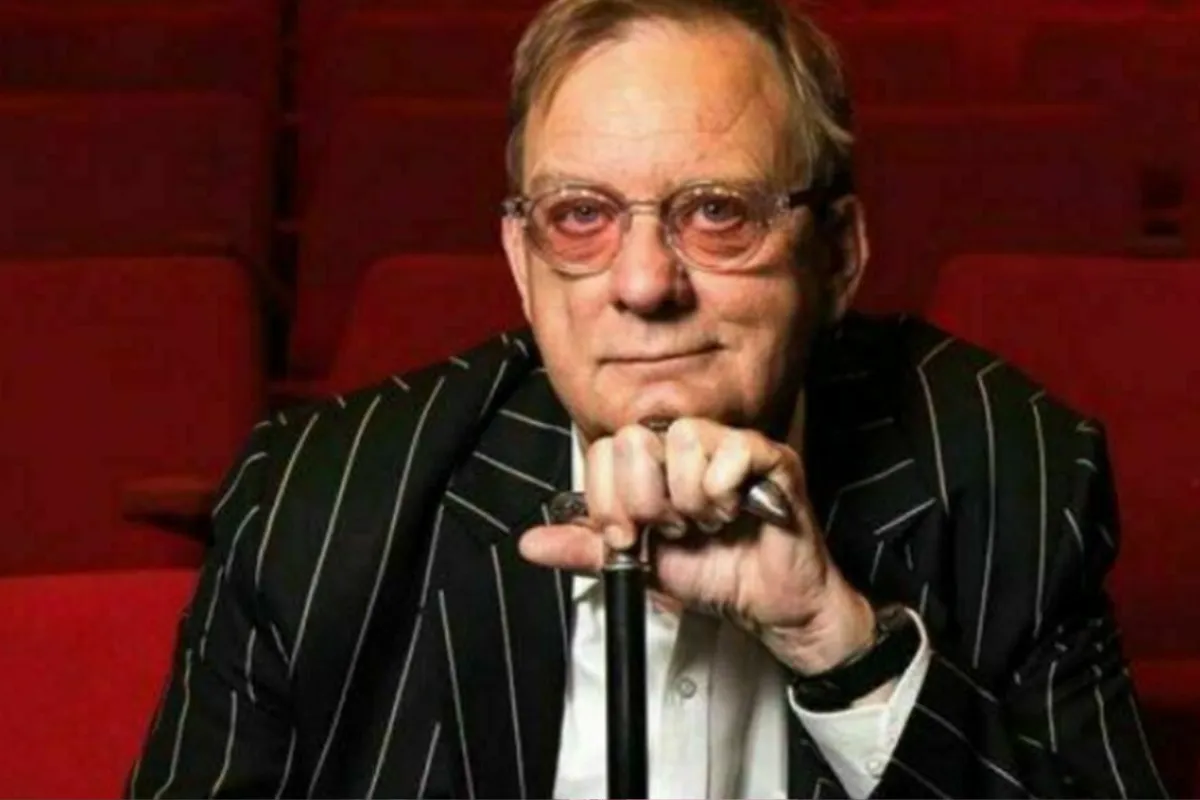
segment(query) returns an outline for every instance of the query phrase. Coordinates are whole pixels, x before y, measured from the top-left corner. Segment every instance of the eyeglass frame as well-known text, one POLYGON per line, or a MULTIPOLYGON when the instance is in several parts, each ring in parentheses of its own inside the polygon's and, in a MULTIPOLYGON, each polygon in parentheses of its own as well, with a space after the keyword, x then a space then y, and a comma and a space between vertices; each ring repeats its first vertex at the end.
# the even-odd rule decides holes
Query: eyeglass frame
MULTIPOLYGON (((620 245, 602 266, 576 270, 561 264, 542 248, 529 232, 530 211, 541 200, 552 195, 573 189, 580 189, 602 195, 616 202, 620 210, 621 246, 636 213, 651 213, 658 219, 658 229, 661 240, 673 253, 691 267, 703 271, 722 272, 720 268, 707 267, 696 263, 681 250, 669 225, 665 223, 670 204, 685 192, 711 187, 717 187, 745 193, 747 185, 716 180, 689 182, 656 199, 632 200, 617 190, 602 184, 579 182, 567 182, 547 189, 535 195, 510 195, 501 202, 502 216, 518 219, 534 247, 559 270, 577 275, 599 274, 607 271, 620 251, 620 245)), ((752 250, 754 254, 760 250, 767 234, 784 214, 806 206, 817 216, 830 201, 847 192, 843 190, 835 195, 831 186, 811 184, 802 188, 760 193, 771 209, 765 220, 763 236, 752 250)), ((747 250, 747 259, 752 258, 751 250, 747 250)))

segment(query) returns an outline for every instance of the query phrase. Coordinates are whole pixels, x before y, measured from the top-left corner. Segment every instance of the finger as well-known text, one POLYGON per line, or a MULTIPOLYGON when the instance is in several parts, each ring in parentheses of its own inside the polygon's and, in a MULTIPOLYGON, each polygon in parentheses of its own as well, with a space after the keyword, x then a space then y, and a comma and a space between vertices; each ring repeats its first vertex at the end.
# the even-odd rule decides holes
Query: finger
POLYGON ((705 450, 704 444, 691 420, 681 419, 672 423, 665 436, 667 481, 671 504, 684 516, 695 521, 698 527, 709 532, 719 529, 723 522, 704 491, 703 482, 708 463, 708 455, 705 450))
POLYGON ((636 532, 650 526, 670 537, 681 535, 687 529, 683 518, 672 506, 667 489, 664 465, 665 445, 660 435, 641 425, 633 425, 619 430, 614 439, 614 481, 619 502, 636 532))
POLYGON ((588 449, 585 461, 585 488, 590 520, 595 530, 604 533, 616 541, 626 541, 633 527, 620 501, 616 486, 615 443, 613 437, 604 437, 595 441, 588 449))
POLYGON ((722 516, 738 513, 743 499, 742 494, 748 484, 766 477, 781 489, 794 508, 801 503, 804 489, 803 468, 799 455, 788 446, 774 441, 757 431, 745 429, 732 429, 707 420, 689 420, 692 434, 698 438, 709 454, 702 483, 702 490, 708 502, 719 509, 722 516))
POLYGON ((596 530, 580 525, 535 526, 523 534, 518 543, 520 553, 527 561, 547 567, 582 573, 598 573, 604 564, 604 541, 596 530))

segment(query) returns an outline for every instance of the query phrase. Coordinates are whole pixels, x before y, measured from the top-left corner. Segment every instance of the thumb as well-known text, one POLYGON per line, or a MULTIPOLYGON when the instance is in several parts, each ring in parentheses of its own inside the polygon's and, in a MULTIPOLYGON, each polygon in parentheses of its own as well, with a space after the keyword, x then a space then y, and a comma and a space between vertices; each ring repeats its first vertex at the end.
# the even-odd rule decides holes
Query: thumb
POLYGON ((568 571, 588 573, 597 572, 602 568, 604 559, 603 539, 596 531, 581 525, 566 524, 534 527, 522 535, 519 541, 519 549, 522 556, 530 562, 544 566, 568 571))

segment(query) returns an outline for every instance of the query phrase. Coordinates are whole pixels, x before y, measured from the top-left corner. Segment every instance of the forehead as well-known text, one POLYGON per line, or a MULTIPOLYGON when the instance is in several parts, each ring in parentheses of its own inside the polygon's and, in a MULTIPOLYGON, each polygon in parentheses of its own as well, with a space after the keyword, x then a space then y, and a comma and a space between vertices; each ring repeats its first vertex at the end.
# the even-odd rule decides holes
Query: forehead
POLYGON ((597 45, 572 64, 552 94, 532 109, 526 133, 524 175, 528 187, 543 183, 552 175, 608 183, 628 192, 655 193, 698 179, 770 180, 782 167, 787 94, 780 71, 768 47, 750 31, 736 24, 705 23, 685 25, 663 21, 638 21, 618 39, 597 45))

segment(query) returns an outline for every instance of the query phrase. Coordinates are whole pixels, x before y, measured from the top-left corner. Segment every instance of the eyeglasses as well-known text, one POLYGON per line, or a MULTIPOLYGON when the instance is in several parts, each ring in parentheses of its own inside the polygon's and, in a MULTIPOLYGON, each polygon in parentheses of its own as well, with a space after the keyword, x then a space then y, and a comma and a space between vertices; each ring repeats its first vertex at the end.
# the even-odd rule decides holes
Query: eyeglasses
POLYGON ((520 220, 534 249, 558 271, 575 277, 606 271, 620 250, 635 213, 656 214, 663 243, 689 266, 715 272, 730 272, 750 268, 770 232, 789 211, 801 206, 812 206, 825 194, 812 187, 781 192, 717 182, 688 184, 659 200, 631 201, 614 191, 594 185, 566 184, 532 197, 516 196, 504 200, 503 213, 520 220))

